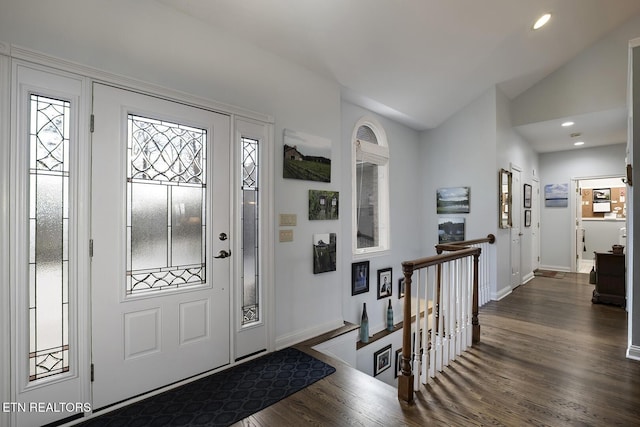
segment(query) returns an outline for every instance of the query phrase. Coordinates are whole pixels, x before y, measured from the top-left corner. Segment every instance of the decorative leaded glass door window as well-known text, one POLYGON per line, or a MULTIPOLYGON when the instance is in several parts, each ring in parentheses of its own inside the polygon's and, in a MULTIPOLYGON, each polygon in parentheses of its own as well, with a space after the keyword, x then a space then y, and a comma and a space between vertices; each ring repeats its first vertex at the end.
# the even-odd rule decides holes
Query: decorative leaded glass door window
POLYGON ((138 116, 128 115, 127 233, 127 294, 132 295, 202 284, 206 281, 206 220, 206 155, 207 137, 206 130, 138 116))

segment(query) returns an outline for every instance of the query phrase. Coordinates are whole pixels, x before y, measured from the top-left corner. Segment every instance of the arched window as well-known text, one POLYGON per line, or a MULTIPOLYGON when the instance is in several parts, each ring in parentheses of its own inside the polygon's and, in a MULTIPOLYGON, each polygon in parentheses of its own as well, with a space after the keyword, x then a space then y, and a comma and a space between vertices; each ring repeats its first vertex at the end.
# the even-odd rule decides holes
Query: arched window
POLYGON ((352 136, 353 218, 353 254, 363 254, 382 251, 389 249, 389 176, 388 172, 389 152, 385 131, 376 120, 365 116, 357 122, 352 136))

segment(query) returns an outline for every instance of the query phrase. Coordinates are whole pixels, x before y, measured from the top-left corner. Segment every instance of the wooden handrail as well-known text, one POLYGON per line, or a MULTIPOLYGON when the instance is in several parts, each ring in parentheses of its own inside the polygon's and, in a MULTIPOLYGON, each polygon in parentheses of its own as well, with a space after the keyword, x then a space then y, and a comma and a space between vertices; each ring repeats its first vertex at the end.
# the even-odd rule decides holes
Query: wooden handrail
MULTIPOLYGON (((473 256, 473 284, 472 307, 472 343, 478 343, 480 339, 480 326, 478 318, 478 291, 479 259, 482 249, 478 247, 470 247, 470 245, 482 243, 495 243, 495 235, 489 234, 486 238, 476 239, 450 244, 436 245, 438 255, 402 262, 402 266, 405 283, 406 295, 411 296, 412 275, 415 270, 438 265, 438 283, 440 279, 440 266, 447 262, 473 256), (448 252, 443 254, 444 250, 448 252)), ((400 366, 402 373, 398 379, 398 398, 411 403, 413 399, 414 376, 411 365, 411 329, 410 325, 411 319, 411 297, 404 297, 403 343, 400 366)), ((438 307, 434 307, 437 313, 438 307)), ((441 291, 438 286, 437 292, 441 291)))
POLYGON ((484 243, 488 243, 493 244, 495 241, 495 237, 493 234, 489 234, 486 238, 482 238, 458 242, 454 242, 445 244, 439 244, 435 246, 437 253, 440 254, 444 251, 456 251, 469 246, 476 244, 484 243))

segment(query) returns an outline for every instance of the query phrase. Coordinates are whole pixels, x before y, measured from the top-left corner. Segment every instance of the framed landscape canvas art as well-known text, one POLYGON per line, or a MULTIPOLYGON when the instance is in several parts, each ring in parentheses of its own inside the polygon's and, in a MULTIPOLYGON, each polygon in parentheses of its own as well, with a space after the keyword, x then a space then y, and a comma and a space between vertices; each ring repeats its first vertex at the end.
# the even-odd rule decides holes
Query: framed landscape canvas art
POLYGON ((441 188, 437 190, 437 213, 440 214, 463 213, 470 213, 470 187, 454 187, 452 188, 441 188))
POLYGON ((325 182, 331 182, 331 141, 328 139, 288 129, 284 129, 283 172, 283 178, 325 182))

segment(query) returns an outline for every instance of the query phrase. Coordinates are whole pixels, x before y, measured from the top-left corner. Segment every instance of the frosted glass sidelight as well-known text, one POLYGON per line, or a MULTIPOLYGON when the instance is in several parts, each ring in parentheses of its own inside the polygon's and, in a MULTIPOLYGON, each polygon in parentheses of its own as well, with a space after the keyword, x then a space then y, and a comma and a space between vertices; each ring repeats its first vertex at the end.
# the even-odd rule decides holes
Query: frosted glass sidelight
POLYGON ((191 286, 205 283, 206 277, 206 186, 206 130, 153 119, 129 115, 128 122, 127 203, 127 294, 173 289, 187 285, 191 286))
POLYGON ((69 296, 69 172, 70 116, 71 106, 69 102, 31 94, 29 106, 29 174, 29 290, 29 380, 33 381, 69 371, 69 316, 68 312, 69 296))
POLYGON ((260 291, 258 255, 258 214, 259 210, 258 181, 259 174, 258 163, 258 140, 242 138, 242 185, 241 189, 242 199, 242 281, 242 324, 247 325, 260 321, 259 309, 260 291))
POLYGON ((378 208, 378 165, 363 162, 356 166, 357 204, 357 238, 358 248, 376 247, 379 243, 377 229, 378 220, 377 216, 378 208))

